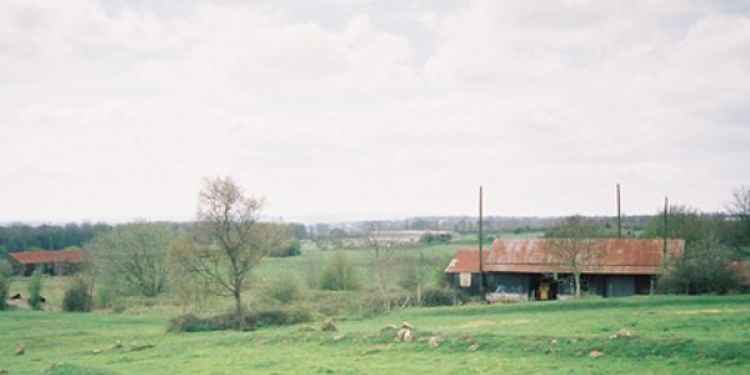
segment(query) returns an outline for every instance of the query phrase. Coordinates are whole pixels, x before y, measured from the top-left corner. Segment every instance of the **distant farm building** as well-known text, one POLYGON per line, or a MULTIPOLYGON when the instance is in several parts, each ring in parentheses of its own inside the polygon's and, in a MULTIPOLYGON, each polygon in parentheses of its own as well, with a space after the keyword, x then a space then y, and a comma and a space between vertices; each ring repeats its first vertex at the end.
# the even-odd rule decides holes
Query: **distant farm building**
POLYGON ((427 230, 403 230, 401 231, 380 231, 376 232, 371 236, 377 241, 386 243, 409 244, 414 244, 418 243, 426 238, 434 239, 435 242, 442 241, 446 242, 451 240, 453 238, 453 234, 449 231, 427 230))
POLYGON ((35 251, 14 252, 8 253, 8 258, 16 274, 27 276, 31 275, 35 270, 40 269, 43 273, 53 275, 62 275, 75 273, 79 271, 86 258, 86 253, 80 250, 35 251))
MULTIPOLYGON (((576 294, 571 269, 552 248, 552 243, 544 239, 510 240, 499 239, 494 241, 492 248, 484 251, 483 266, 487 296, 488 300, 542 300, 563 298, 576 294)), ((684 252, 685 240, 668 240, 665 255, 663 240, 651 239, 602 239, 592 241, 591 252, 597 255, 595 262, 581 266, 581 282, 584 292, 605 297, 614 297, 652 293, 654 278, 663 272, 665 260, 670 257, 679 256, 684 252)), ((454 285, 475 293, 479 290, 479 253, 477 249, 459 251, 444 272, 451 274, 454 285)))

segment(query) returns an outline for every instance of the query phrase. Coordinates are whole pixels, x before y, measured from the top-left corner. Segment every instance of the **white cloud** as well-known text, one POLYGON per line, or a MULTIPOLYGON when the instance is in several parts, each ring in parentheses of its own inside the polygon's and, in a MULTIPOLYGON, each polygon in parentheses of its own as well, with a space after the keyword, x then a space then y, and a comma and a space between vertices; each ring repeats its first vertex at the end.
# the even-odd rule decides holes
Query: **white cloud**
POLYGON ((750 93, 750 19, 748 10, 725 2, 659 2, 611 3, 584 1, 483 1, 449 4, 406 2, 394 7, 364 2, 323 1, 315 5, 294 2, 134 3, 79 0, 63 2, 8 1, 0 5, 0 150, 1 220, 127 219, 137 217, 190 219, 201 176, 234 175, 253 193, 267 196, 271 216, 345 218, 472 213, 476 184, 485 183, 493 214, 532 214, 608 213, 613 184, 624 183, 629 212, 651 212, 664 194, 705 209, 719 209, 733 187, 743 183, 740 171, 748 155, 750 113, 743 103, 750 93))

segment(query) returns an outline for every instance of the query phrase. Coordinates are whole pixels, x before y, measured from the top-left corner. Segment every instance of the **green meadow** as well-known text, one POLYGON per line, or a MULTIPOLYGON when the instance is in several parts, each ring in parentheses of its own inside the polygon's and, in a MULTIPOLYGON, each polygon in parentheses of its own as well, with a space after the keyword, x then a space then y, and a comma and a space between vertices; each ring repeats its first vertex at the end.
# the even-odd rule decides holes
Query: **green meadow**
POLYGON ((0 313, 0 367, 10 374, 282 374, 370 374, 425 373, 438 374, 547 373, 739 374, 750 373, 750 296, 720 296, 686 297, 658 296, 503 305, 473 305, 433 308, 411 308, 367 319, 338 319, 338 332, 321 332, 317 323, 245 332, 218 332, 175 334, 166 332, 167 316, 158 313, 132 314, 97 313, 83 314, 53 312, 11 311, 0 313), (382 327, 407 321, 414 325, 417 341, 405 343, 394 341, 393 332, 382 327), (442 341, 438 347, 432 347, 427 340, 438 336, 442 341), (24 344, 25 355, 15 356, 16 344, 24 344), (617 337, 618 330, 630 335, 617 337), (602 353, 594 359, 591 354, 595 351, 602 353))

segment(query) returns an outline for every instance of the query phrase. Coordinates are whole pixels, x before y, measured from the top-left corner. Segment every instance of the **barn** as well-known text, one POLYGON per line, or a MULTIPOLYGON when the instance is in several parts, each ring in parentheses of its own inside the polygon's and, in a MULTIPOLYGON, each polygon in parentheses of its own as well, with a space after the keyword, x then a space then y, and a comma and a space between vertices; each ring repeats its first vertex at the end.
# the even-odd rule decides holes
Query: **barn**
MULTIPOLYGON (((488 301, 508 300, 512 301, 562 299, 575 294, 575 286, 571 268, 552 247, 554 243, 546 239, 528 239, 520 240, 496 239, 489 250, 485 250, 482 264, 488 301)), ((590 253, 597 255, 580 266, 582 290, 586 293, 607 297, 614 297, 653 293, 654 279, 663 272, 666 261, 671 257, 679 256, 684 252, 685 240, 671 239, 667 241, 666 254, 663 240, 653 239, 591 239, 590 253)), ((475 295, 479 291, 479 253, 477 249, 463 249, 458 252, 444 271, 450 275, 453 285, 475 295)))
POLYGON ((79 271, 86 258, 86 253, 82 250, 60 250, 54 251, 41 250, 37 251, 12 252, 8 254, 8 259, 14 270, 14 273, 26 276, 30 275, 37 269, 41 269, 43 273, 51 275, 62 275, 74 273, 79 271))

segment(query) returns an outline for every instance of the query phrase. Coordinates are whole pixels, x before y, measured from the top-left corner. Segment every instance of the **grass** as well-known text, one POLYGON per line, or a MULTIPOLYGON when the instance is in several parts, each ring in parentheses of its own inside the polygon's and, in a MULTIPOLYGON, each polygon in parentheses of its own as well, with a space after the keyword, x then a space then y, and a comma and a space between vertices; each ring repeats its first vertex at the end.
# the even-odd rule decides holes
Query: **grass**
MULTIPOLYGON (((174 296, 166 295, 156 298, 128 298, 126 311, 120 315, 105 310, 89 314, 61 313, 59 309, 66 278, 44 278, 44 294, 49 302, 44 312, 20 310, 0 312, 0 369, 7 369, 11 374, 96 375, 181 373, 186 374, 388 374, 393 373, 472 374, 495 373, 568 373, 727 374, 750 373, 750 296, 709 296, 693 297, 661 296, 502 305, 473 305, 439 308, 413 308, 368 318, 361 314, 339 315, 337 333, 324 333, 317 329, 319 323, 279 328, 266 328, 253 332, 213 332, 182 334, 166 334, 167 321, 181 312, 174 296), (396 343, 391 335, 380 334, 382 328, 405 320, 411 322, 422 339, 435 335, 445 339, 440 347, 432 348, 426 342, 396 343), (633 337, 610 339, 620 329, 632 331, 633 337), (17 343, 26 346, 26 355, 13 355, 17 343), (594 359, 589 355, 594 350, 603 352, 604 356, 594 359), (473 343, 479 343, 477 351, 468 350, 473 343)), ((297 275, 301 282, 309 275, 313 286, 316 275, 334 252, 306 249, 302 256, 289 258, 267 258, 254 273, 253 286, 244 300, 254 302, 256 291, 279 277, 281 273, 297 275)), ((344 305, 369 292, 330 292, 308 289, 305 293, 306 303, 327 306, 344 305)), ((397 255, 401 261, 423 254, 441 267, 460 245, 452 244, 406 250, 397 255)), ((372 252, 365 250, 345 250, 365 287, 371 279, 372 252)), ((217 297, 211 300, 206 312, 222 312, 231 306, 231 300, 217 297)), ((14 279, 10 293, 20 292, 26 297, 28 279, 14 279)), ((393 284, 399 271, 394 268, 393 284)))
POLYGON ((263 329, 253 332, 221 332, 182 334, 165 334, 166 318, 159 314, 134 315, 101 313, 86 314, 22 311, 0 312, 0 368, 6 368, 13 374, 152 374, 169 373, 192 374, 285 374, 289 373, 344 374, 430 373, 434 374, 531 373, 686 373, 736 374, 750 372, 750 296, 720 296, 686 297, 659 296, 505 305, 472 305, 460 307, 404 310, 370 319, 340 321, 338 333, 326 333, 303 329, 299 326, 263 329), (381 328, 405 320, 414 324, 418 338, 438 335, 446 339, 440 347, 432 348, 426 342, 398 343, 380 333, 381 328), (634 336, 612 339, 611 335, 623 328, 631 331, 634 336), (16 357, 13 353, 17 343, 25 344, 26 355, 16 357), (595 359, 588 356, 594 349, 605 354, 595 359), (478 350, 471 352, 468 347, 475 342, 479 344, 478 350), (123 348, 112 347, 119 339, 123 348))

